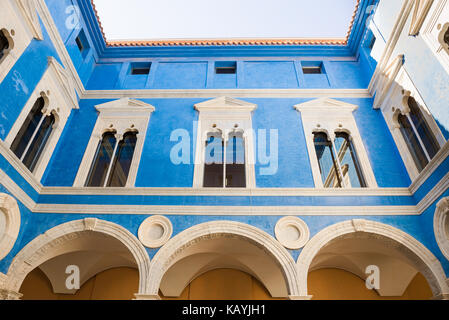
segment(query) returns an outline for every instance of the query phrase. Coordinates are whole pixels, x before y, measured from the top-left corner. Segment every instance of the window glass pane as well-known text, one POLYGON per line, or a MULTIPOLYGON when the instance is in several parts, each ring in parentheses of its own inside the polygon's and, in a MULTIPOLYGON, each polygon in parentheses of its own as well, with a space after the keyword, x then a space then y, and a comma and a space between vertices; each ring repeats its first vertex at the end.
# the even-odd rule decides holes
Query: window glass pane
POLYGON ((21 158, 26 148, 40 121, 43 116, 42 111, 45 103, 43 98, 39 98, 35 103, 32 108, 15 138, 11 146, 11 150, 15 153, 17 157, 21 158))
POLYGON ((0 31, 0 59, 2 59, 5 54, 7 49, 9 48, 9 44, 8 40, 3 32, 4 31, 0 31))
POLYGON ((224 172, 223 159, 224 154, 223 151, 223 139, 220 137, 210 136, 206 142, 205 155, 205 161, 204 176, 203 187, 223 187, 223 170, 224 172))
POLYGON ((335 146, 341 166, 343 178, 345 179, 345 185, 353 187, 366 187, 366 185, 358 159, 352 141, 346 133, 339 133, 336 135, 335 146))
POLYGON ((338 172, 337 165, 331 142, 328 139, 326 133, 316 133, 314 136, 315 149, 322 178, 324 187, 327 188, 333 188, 331 187, 341 188, 342 186, 338 172))
POLYGON ((109 132, 104 134, 102 139, 99 143, 89 175, 85 186, 93 187, 97 187, 104 186, 104 184, 111 160, 116 142, 115 133, 113 132, 109 132))
POLYGON ((23 160, 23 162, 27 168, 31 171, 33 171, 42 153, 52 131, 55 122, 55 118, 53 114, 49 116, 45 117, 32 142, 23 160))
POLYGON ((246 187, 245 164, 245 150, 244 141, 242 137, 236 136, 230 136, 227 144, 226 157, 226 187, 238 187, 242 188, 246 187))
POLYGON ((421 110, 416 101, 413 97, 409 97, 408 102, 409 107, 411 112, 410 111, 410 116, 421 139, 430 157, 433 158, 439 149, 439 145, 436 139, 426 121, 423 115, 421 110))
POLYGON ((427 157, 424 152, 407 117, 401 114, 397 117, 400 124, 400 129, 403 137, 411 154, 418 169, 420 173, 428 163, 427 157))
POLYGON ((108 186, 115 187, 125 187, 127 180, 132 161, 137 139, 136 133, 129 132, 125 134, 123 138, 120 142, 118 147, 109 179, 108 186))

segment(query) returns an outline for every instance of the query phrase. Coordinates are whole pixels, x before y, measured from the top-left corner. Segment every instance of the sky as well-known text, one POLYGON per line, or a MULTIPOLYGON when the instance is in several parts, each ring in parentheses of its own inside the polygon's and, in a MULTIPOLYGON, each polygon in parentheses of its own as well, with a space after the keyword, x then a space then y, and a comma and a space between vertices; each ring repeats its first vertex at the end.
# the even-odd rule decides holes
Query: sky
POLYGON ((179 39, 212 39, 257 38, 345 38, 355 8, 356 0, 94 0, 107 40, 120 40, 131 39, 136 40, 179 39))

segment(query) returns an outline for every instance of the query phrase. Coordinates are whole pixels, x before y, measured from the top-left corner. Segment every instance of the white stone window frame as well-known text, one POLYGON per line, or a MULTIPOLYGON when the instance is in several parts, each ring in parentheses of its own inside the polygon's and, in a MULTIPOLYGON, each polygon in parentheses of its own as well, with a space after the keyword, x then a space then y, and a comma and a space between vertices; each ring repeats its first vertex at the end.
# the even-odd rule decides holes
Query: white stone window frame
POLYGON ((131 164, 125 188, 135 187, 136 179, 145 139, 151 115, 155 110, 153 106, 138 100, 134 100, 129 98, 124 98, 98 105, 95 107, 99 114, 75 179, 73 187, 96 188, 85 186, 98 146, 103 137, 103 134, 107 132, 115 132, 117 145, 127 132, 137 132, 136 137, 137 139, 131 164))
POLYGON ((449 74, 449 45, 445 44, 443 40, 443 36, 446 31, 449 30, 449 0, 438 0, 440 1, 435 1, 427 17, 424 22, 422 37, 438 60, 449 74))
MULTIPOLYGON (((446 141, 440 129, 421 96, 412 81, 410 77, 402 65, 397 74, 394 78, 386 92, 380 108, 387 124, 391 132, 407 171, 413 182, 420 174, 419 170, 409 150, 406 142, 400 130, 400 125, 398 121, 399 114, 407 116, 410 111, 408 104, 409 97, 413 97, 416 101, 421 110, 425 120, 432 132, 441 148, 443 147, 446 141)), ((409 119, 410 123, 413 125, 412 121, 409 119)), ((421 146, 426 150, 424 145, 421 146)))
MULTIPOLYGON (((366 184, 366 188, 377 188, 378 186, 362 139, 358 130, 356 122, 352 113, 359 108, 358 106, 336 100, 325 98, 314 100, 294 106, 295 109, 301 113, 301 115, 307 147, 315 185, 316 188, 324 188, 316 153, 314 142, 314 134, 320 132, 326 133, 328 137, 334 146, 336 134, 340 132, 347 133, 352 140, 357 156, 366 184)), ((345 185, 344 188, 353 188, 345 185)))
POLYGON ((43 40, 43 37, 34 1, 28 0, 4 0, 1 5, 0 16, 0 30, 4 31, 5 35, 9 42, 9 48, 0 61, 0 82, 2 82, 33 39, 43 40))
MULTIPOLYGON (((36 101, 42 97, 45 102, 42 112, 44 116, 54 115, 55 121, 52 131, 33 171, 33 175, 40 181, 44 174, 51 157, 64 128, 72 109, 78 109, 78 99, 71 79, 63 67, 52 57, 48 57, 48 67, 18 117, 7 136, 5 140, 6 145, 10 148, 13 142, 30 112, 36 101)), ((29 169, 14 155, 18 159, 17 165, 22 167, 22 171, 29 169)))
MULTIPOLYGON (((245 189, 255 188, 255 157, 254 134, 252 126, 252 112, 257 109, 257 105, 240 100, 227 97, 222 97, 197 104, 193 107, 199 112, 199 117, 197 131, 193 188, 199 188, 212 189, 203 187, 205 163, 206 142, 210 134, 215 134, 220 133, 225 142, 224 148, 226 148, 227 140, 233 133, 241 133, 243 137, 245 150, 245 169, 246 185, 245 189)), ((223 189, 240 189, 238 188, 226 188, 224 184, 223 189)), ((227 149, 224 149, 225 154, 227 149)))

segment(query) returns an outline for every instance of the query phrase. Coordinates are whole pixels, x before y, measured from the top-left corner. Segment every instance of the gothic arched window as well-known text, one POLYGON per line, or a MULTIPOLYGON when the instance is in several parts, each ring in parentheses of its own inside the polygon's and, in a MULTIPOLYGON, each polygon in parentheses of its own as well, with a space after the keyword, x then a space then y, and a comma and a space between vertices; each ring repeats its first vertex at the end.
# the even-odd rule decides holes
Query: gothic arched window
POLYGON ((101 140, 98 145, 96 153, 85 186, 90 187, 125 187, 133 158, 135 148, 137 140, 137 132, 129 132, 125 133, 120 141, 117 141, 115 132, 106 132, 103 135, 101 140))
POLYGON ((328 138, 327 134, 322 132, 314 133, 314 144, 320 171, 324 187, 329 188, 335 187, 336 188, 341 188, 342 184, 340 175, 338 171, 338 166, 335 155, 332 143, 328 138))
POLYGON ((3 58, 7 51, 10 47, 10 44, 6 35, 4 31, 2 30, 0 30, 0 60, 3 58))
POLYGON ((436 154, 440 148, 439 144, 435 137, 424 116, 420 107, 417 102, 413 97, 409 97, 407 102, 410 112, 405 115, 400 114, 398 118, 402 135, 413 158, 420 173, 436 154))
POLYGON ((203 187, 224 187, 224 142, 222 136, 217 134, 209 135, 206 142, 205 155, 205 163, 204 172, 203 187))
POLYGON ((444 34, 443 39, 443 40, 445 44, 449 47, 449 26, 444 34))
POLYGON ((341 168, 341 172, 343 176, 345 186, 358 187, 366 187, 366 184, 359 161, 357 155, 356 151, 351 138, 347 133, 342 132, 336 134, 335 145, 336 150, 339 161, 341 168))
POLYGON ((226 147, 226 187, 235 188, 246 188, 245 160, 245 143, 242 134, 232 134, 229 138, 226 147))
POLYGON ((26 119, 11 145, 11 149, 30 171, 33 171, 40 157, 51 134, 56 120, 54 114, 47 115, 43 114, 42 111, 46 101, 41 97, 36 101, 26 119))
POLYGON ((114 187, 124 187, 126 184, 132 161, 137 140, 137 136, 136 132, 128 132, 124 134, 123 139, 119 143, 116 155, 115 155, 113 164, 108 184, 107 186, 114 187))

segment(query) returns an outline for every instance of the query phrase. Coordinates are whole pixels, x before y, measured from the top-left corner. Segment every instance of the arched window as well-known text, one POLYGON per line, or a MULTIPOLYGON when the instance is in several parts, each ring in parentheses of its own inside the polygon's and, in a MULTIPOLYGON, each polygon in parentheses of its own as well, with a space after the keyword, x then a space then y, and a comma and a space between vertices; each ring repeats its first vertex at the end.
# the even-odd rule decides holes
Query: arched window
POLYGON ((343 176, 344 181, 344 185, 354 187, 366 187, 366 183, 363 174, 351 137, 346 133, 336 133, 335 146, 336 150, 340 165, 341 165, 341 172, 343 176))
POLYGON ((246 186, 245 161, 245 149, 244 140, 241 134, 232 134, 229 138, 226 148, 226 187, 233 188, 238 188, 236 187, 245 188, 246 186))
POLYGON ((340 175, 338 171, 338 166, 332 144, 332 142, 328 140, 327 134, 320 132, 314 134, 314 144, 320 171, 322 178, 323 184, 325 188, 341 188, 342 184, 340 175))
POLYGON ((42 112, 45 102, 42 97, 36 101, 22 126, 12 144, 11 149, 30 171, 33 171, 40 157, 51 134, 55 121, 55 116, 52 114, 46 116, 42 112))
POLYGON ((94 160, 89 173, 85 186, 90 187, 101 187, 105 186, 109 169, 113 156, 115 150, 116 142, 115 132, 107 132, 103 134, 103 135, 101 140, 98 145, 94 160))
POLYGON ((439 144, 425 119, 420 107, 413 97, 409 97, 407 102, 410 110, 408 114, 404 115, 400 114, 398 117, 398 121, 400 126, 400 130, 419 172, 421 172, 436 154, 440 148, 439 144))
POLYGON ((210 134, 206 142, 205 153, 205 163, 204 172, 203 187, 223 187, 224 185, 224 142, 221 135, 215 134, 210 134))
POLYGON ((7 51, 10 47, 10 45, 8 39, 3 30, 0 30, 0 60, 4 57, 7 52, 7 51))
POLYGON ((124 187, 126 184, 132 161, 137 140, 137 136, 136 132, 127 132, 119 143, 116 155, 114 158, 114 160, 108 184, 108 186, 113 187, 124 187))
POLYGON ((448 27, 443 37, 443 40, 445 44, 449 47, 449 27, 448 27))
POLYGON ((107 132, 103 134, 102 139, 99 143, 85 186, 90 187, 125 187, 133 158, 135 148, 137 140, 137 132, 128 132, 124 134, 123 139, 117 141, 115 132, 107 132))

